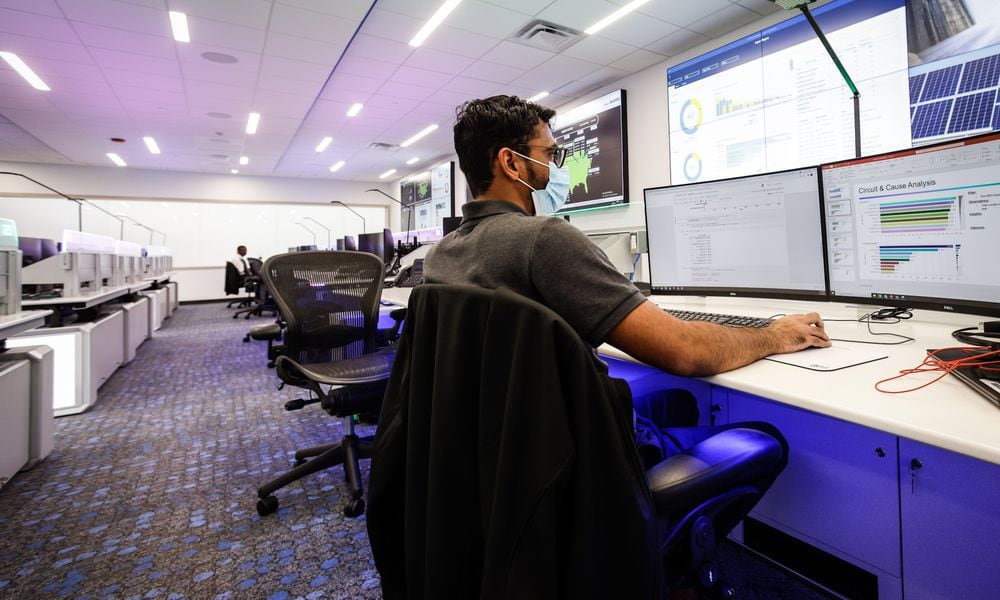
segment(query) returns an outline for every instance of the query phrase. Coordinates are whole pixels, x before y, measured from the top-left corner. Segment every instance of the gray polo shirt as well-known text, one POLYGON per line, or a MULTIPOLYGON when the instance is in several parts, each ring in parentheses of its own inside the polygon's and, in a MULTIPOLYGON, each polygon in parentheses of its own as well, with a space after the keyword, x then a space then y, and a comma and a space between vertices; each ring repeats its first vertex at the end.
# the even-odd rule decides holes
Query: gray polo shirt
POLYGON ((490 289, 505 287, 545 305, 557 313, 590 344, 598 345, 621 320, 644 301, 644 296, 623 274, 616 270, 604 253, 581 232, 561 218, 529 216, 514 204, 501 200, 478 200, 462 205, 464 217, 460 227, 432 248, 425 259, 425 280, 429 283, 472 285, 490 289))

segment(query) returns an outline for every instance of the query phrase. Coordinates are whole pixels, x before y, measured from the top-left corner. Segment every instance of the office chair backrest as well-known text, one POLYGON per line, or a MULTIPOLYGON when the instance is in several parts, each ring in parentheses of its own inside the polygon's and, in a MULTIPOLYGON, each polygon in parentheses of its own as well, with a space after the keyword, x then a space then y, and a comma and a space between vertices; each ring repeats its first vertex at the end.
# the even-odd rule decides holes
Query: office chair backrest
POLYGON ((286 323, 285 343, 288 356, 301 363, 321 362, 359 356, 374 351, 383 278, 382 261, 370 254, 357 252, 312 251, 283 254, 269 258, 262 266, 262 278, 286 323))
POLYGON ((249 274, 256 276, 260 276, 263 263, 260 259, 251 257, 246 259, 248 263, 249 269, 249 274))
POLYGON ((476 597, 481 598, 663 598, 658 522, 632 432, 628 388, 599 367, 591 348, 558 315, 541 305, 506 290, 492 291, 472 287, 426 284, 413 290, 380 415, 371 466, 368 509, 369 539, 386 598, 476 597))

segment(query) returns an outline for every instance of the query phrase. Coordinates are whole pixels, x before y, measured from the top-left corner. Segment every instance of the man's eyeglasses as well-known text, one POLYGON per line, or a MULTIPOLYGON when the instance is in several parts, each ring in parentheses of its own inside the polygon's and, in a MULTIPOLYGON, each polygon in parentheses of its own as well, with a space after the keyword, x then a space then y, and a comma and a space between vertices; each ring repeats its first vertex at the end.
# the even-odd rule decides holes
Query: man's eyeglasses
POLYGON ((540 148, 546 150, 549 154, 551 161, 555 164, 556 168, 561 168, 563 165, 567 156, 567 148, 557 146, 553 147, 538 145, 520 144, 521 147, 525 147, 540 148))

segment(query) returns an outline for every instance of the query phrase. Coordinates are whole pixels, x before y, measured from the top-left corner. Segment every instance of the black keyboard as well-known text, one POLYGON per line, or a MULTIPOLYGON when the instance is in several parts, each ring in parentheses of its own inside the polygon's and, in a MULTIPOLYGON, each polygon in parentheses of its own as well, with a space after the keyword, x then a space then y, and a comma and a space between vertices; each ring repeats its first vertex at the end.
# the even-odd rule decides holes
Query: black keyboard
POLYGON ((669 314, 681 320, 688 321, 703 321, 732 327, 759 328, 767 327, 772 321, 772 319, 764 318, 701 312, 669 309, 663 309, 669 314))

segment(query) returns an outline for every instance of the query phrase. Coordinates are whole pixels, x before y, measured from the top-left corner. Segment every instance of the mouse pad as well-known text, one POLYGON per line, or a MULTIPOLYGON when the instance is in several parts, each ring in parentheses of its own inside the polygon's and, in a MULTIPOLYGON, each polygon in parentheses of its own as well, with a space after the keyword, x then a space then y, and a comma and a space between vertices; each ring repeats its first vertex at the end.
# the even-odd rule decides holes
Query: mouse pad
POLYGON ((811 348, 790 354, 777 354, 766 357, 765 360, 771 361, 816 371, 830 372, 887 358, 887 353, 870 349, 835 345, 827 348, 811 348))

